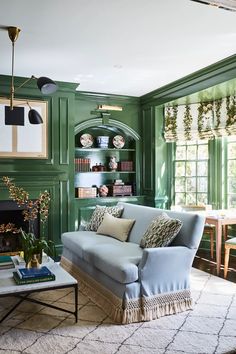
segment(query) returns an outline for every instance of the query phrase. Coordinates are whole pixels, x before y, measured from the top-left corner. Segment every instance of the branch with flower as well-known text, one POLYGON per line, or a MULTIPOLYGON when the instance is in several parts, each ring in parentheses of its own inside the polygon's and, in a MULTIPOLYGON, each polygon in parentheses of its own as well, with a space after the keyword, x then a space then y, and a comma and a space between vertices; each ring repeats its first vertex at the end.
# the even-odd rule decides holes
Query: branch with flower
POLYGON ((29 231, 33 233, 33 222, 40 214, 40 222, 42 223, 43 229, 42 235, 44 238, 45 225, 47 221, 49 213, 50 199, 50 195, 48 191, 45 191, 40 194, 38 199, 34 200, 29 199, 29 193, 22 188, 17 186, 13 183, 9 177, 4 176, 2 179, 4 183, 8 189, 10 198, 16 202, 18 206, 23 207, 22 213, 25 221, 29 222, 29 231))

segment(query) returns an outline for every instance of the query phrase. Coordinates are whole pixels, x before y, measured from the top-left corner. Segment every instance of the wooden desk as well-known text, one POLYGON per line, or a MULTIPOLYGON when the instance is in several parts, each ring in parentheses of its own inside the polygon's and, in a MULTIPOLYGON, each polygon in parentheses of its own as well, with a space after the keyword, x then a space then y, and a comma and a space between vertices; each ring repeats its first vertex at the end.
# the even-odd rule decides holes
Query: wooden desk
POLYGON ((222 226, 227 225, 231 225, 236 224, 236 212, 233 212, 229 210, 215 210, 215 211, 208 212, 210 211, 198 212, 204 215, 206 215, 205 223, 215 225, 216 229, 215 231, 216 243, 216 257, 217 271, 217 275, 221 274, 220 273, 221 260, 222 242, 222 226))

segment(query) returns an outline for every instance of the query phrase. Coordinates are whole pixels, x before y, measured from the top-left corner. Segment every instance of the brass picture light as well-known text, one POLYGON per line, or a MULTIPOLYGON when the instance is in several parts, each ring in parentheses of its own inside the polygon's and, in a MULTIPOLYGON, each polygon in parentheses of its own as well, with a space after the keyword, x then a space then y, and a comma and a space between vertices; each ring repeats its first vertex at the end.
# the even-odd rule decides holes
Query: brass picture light
MULTIPOLYGON (((14 98, 15 92, 19 90, 21 88, 28 82, 33 79, 37 80, 37 85, 40 91, 45 95, 54 93, 57 89, 58 88, 55 82, 49 78, 47 77, 42 77, 36 78, 36 77, 32 75, 29 79, 25 80, 19 87, 15 88, 14 85, 14 53, 15 43, 18 37, 21 30, 21 29, 17 27, 9 26, 10 27, 6 27, 10 39, 12 43, 12 59, 11 76, 10 99, 10 111, 13 111, 14 107, 14 98)), ((39 124, 43 123, 42 117, 40 115, 37 111, 33 109, 29 106, 30 108, 28 115, 30 123, 33 124, 39 124)))
POLYGON ((207 5, 218 7, 218 8, 231 11, 236 11, 236 4, 235 0, 190 0, 192 1, 207 5))

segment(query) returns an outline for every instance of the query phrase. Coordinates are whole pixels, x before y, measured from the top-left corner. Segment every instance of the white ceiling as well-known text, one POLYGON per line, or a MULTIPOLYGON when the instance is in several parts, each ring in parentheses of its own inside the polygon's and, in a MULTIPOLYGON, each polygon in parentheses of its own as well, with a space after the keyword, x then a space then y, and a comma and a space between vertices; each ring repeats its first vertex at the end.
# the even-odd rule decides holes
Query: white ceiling
MULTIPOLYGON (((22 30, 15 46, 15 75, 27 77, 32 75, 39 76, 48 76, 57 81, 80 82, 79 91, 101 92, 134 96, 140 96, 191 73, 236 53, 236 13, 186 0, 43 0, 39 1, 27 0, 0 0, 0 26, 18 26, 22 30)), ((0 30, 0 74, 11 74, 11 43, 6 30, 0 30)))

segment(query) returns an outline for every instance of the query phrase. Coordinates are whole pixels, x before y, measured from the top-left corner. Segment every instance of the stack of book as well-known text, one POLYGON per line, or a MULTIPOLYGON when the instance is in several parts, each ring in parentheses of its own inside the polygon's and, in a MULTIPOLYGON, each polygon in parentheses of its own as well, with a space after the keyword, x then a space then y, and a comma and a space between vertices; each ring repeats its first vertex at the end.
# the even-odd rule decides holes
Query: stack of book
POLYGON ((15 268, 14 267, 14 263, 11 257, 12 256, 5 255, 1 255, 0 258, 0 270, 7 269, 15 268))
POLYGON ((40 267, 42 268, 19 268, 14 272, 13 273, 14 280, 16 281, 17 285, 31 284, 34 283, 42 282, 51 281, 55 280, 55 275, 45 266, 40 267))

